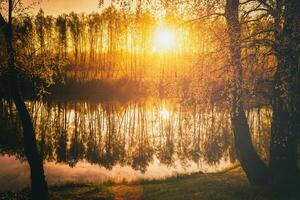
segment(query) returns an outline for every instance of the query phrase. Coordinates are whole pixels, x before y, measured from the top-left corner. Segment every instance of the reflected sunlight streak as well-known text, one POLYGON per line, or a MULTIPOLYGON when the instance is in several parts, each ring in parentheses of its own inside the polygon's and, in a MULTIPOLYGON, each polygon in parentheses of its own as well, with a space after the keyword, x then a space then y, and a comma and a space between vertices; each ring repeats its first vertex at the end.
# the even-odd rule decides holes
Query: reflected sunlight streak
POLYGON ((170 114, 168 110, 166 108, 162 108, 161 113, 162 118, 165 119, 169 118, 170 114))

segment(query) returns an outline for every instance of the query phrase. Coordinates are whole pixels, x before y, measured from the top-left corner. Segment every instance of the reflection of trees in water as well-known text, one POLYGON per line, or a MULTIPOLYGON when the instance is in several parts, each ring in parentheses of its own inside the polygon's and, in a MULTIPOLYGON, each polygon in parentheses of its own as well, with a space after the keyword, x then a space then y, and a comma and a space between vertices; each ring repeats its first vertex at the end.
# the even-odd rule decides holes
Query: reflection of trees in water
POLYGON ((206 132, 204 133, 207 138, 204 143, 204 147, 203 148, 206 161, 211 164, 216 164, 223 157, 235 160, 233 152, 231 148, 233 139, 231 131, 229 125, 229 115, 228 111, 220 109, 216 106, 212 106, 205 115, 206 120, 201 120, 206 122, 206 129, 202 129, 206 132))
POLYGON ((174 118, 174 114, 171 111, 168 112, 171 112, 168 116, 164 116, 162 112, 162 109, 167 109, 163 107, 165 106, 163 105, 158 105, 158 110, 156 111, 158 124, 158 130, 157 130, 159 137, 159 141, 157 144, 156 148, 157 152, 157 156, 161 163, 168 165, 170 165, 174 163, 175 144, 174 145, 175 140, 174 135, 174 131, 173 126, 174 126, 176 122, 174 118))
MULTIPOLYGON (((43 158, 48 161, 55 161, 59 163, 66 163, 74 167, 78 161, 85 160, 90 163, 100 165, 110 169, 117 164, 122 165, 129 165, 134 169, 144 172, 155 157, 163 164, 170 166, 179 161, 184 166, 192 162, 199 164, 204 163, 212 165, 218 164, 222 160, 235 160, 232 134, 228 109, 212 105, 204 108, 198 105, 183 105, 162 101, 153 102, 109 103, 100 104, 80 102, 46 102, 34 101, 29 103, 37 132, 38 145, 43 158)), ((22 156, 22 138, 20 133, 20 126, 14 126, 20 123, 15 114, 15 109, 8 100, 1 103, 0 144, 1 152, 22 156)), ((255 108, 247 112, 248 119, 253 137, 257 148, 263 157, 267 157, 269 138, 271 113, 270 109, 262 108, 255 108)))
POLYGON ((21 133, 21 127, 19 126, 15 126, 16 121, 18 121, 17 117, 14 113, 16 112, 12 101, 4 101, 0 102, 0 155, 3 154, 13 154, 17 157, 19 158, 24 157, 24 154, 21 147, 23 144, 23 137, 21 133))
POLYGON ((75 103, 74 108, 74 120, 73 118, 74 124, 74 128, 71 134, 70 146, 69 150, 68 155, 69 164, 72 166, 76 164, 76 163, 84 158, 85 151, 84 138, 85 134, 86 136, 85 121, 85 105, 75 103), (80 112, 77 107, 80 106, 79 109, 82 108, 84 109, 80 112))
POLYGON ((54 114, 54 127, 53 127, 56 143, 56 151, 55 151, 57 156, 56 158, 57 162, 67 162, 67 146, 68 140, 67 133, 68 125, 70 121, 70 112, 67 112, 67 106, 66 102, 60 103, 62 102, 58 102, 57 107, 54 107, 54 111, 50 112, 54 114))
POLYGON ((255 108, 250 111, 247 111, 247 116, 249 123, 251 134, 252 137, 255 142, 255 146, 258 151, 264 158, 268 158, 269 154, 269 147, 270 143, 269 140, 270 136, 270 132, 272 113, 271 109, 266 108, 262 107, 264 108, 255 108))
MULTIPOLYGON (((147 119, 146 114, 147 116, 147 111, 144 104, 138 104, 137 109, 134 109, 134 116, 137 115, 136 132, 135 130, 136 135, 132 137, 131 147, 132 151, 130 158, 129 156, 130 163, 134 170, 135 169, 140 170, 143 172, 145 172, 148 165, 152 160, 153 158, 154 149, 151 144, 151 139, 149 136, 147 119)), ((134 130, 131 131, 134 132, 134 130)), ((133 128, 135 127, 134 125, 133 128)))

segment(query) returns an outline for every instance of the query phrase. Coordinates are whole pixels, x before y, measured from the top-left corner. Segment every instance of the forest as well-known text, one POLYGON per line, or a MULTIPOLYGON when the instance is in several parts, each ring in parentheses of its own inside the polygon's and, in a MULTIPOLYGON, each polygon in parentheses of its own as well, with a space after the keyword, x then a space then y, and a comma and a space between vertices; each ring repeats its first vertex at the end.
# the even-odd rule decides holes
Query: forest
POLYGON ((0 190, 0 199, 181 199, 298 199, 300 155, 300 0, 189 0, 185 1, 173 0, 144 1, 140 0, 98 0, 97 12, 73 12, 49 15, 46 8, 39 7, 39 1, 13 0, 1 0, 0 5, 0 172, 0 185, 8 184, 0 190), (156 194, 152 190, 165 184, 172 185, 174 180, 175 185, 173 189, 167 187, 156 194), (88 188, 92 191, 87 194, 83 193, 77 198, 75 194, 88 188), (216 188, 205 188, 201 181, 210 183, 216 188), (224 196, 214 197, 207 195, 221 191, 224 196), (62 196, 65 189, 71 196, 62 196), (15 166, 15 170, 8 169, 9 165, 15 166), (183 187, 186 180, 189 187, 183 187), (206 191, 206 195, 196 196, 206 191))

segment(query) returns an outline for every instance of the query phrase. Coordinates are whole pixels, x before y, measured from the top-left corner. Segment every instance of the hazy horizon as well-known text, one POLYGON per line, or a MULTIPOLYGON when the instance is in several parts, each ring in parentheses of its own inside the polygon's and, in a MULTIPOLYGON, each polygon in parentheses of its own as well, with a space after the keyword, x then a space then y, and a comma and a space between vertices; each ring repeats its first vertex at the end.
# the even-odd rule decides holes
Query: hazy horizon
POLYGON ((40 9, 43 9, 46 15, 57 15, 63 13, 69 13, 73 11, 74 12, 78 13, 85 12, 89 13, 91 12, 100 11, 100 9, 98 5, 99 0, 88 0, 90 1, 82 0, 78 0, 75 2, 71 0, 39 0, 41 1, 33 0, 26 0, 24 4, 25 4, 25 6, 31 5, 33 3, 37 3, 37 5, 34 5, 32 10, 29 11, 35 13, 40 9))

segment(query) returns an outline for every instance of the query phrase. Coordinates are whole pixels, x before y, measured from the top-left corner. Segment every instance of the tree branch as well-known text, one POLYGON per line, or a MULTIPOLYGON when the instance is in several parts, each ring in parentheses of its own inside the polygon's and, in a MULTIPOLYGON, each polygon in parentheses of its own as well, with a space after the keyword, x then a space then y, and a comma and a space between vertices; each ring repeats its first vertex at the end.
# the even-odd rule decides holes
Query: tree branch
POLYGON ((274 16, 274 9, 271 5, 267 3, 267 0, 256 0, 269 10, 270 14, 274 16))
POLYGON ((182 22, 185 23, 189 23, 200 20, 215 16, 220 16, 224 17, 225 15, 225 13, 213 13, 206 15, 193 19, 182 22))

